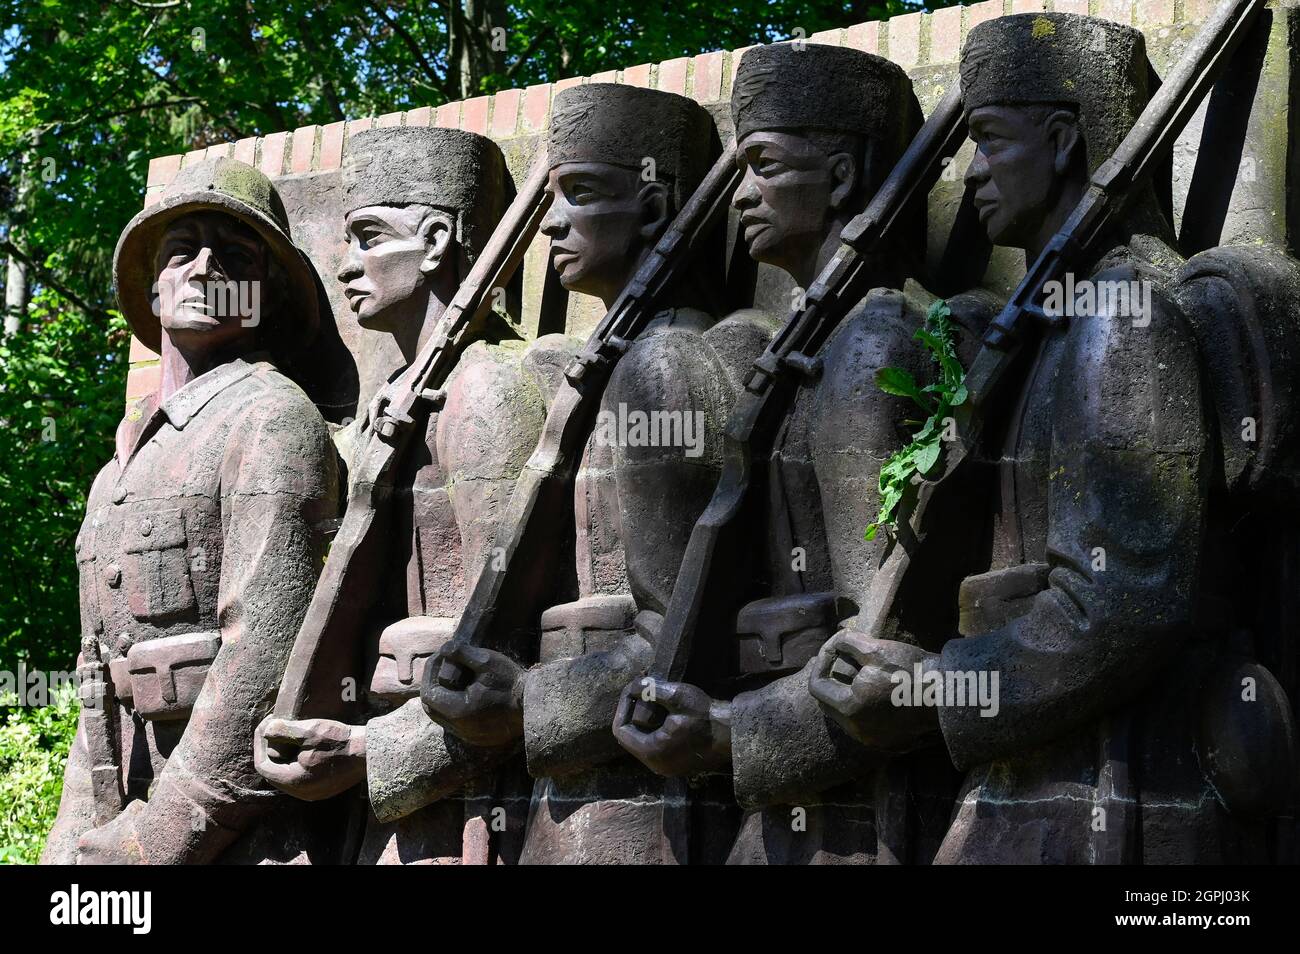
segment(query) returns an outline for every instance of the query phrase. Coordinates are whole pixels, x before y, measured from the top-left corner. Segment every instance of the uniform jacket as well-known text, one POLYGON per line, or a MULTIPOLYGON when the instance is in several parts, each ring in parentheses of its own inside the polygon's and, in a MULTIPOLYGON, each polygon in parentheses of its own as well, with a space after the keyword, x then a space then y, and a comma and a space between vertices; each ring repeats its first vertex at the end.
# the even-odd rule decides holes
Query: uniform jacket
MULTIPOLYGON (((116 720, 122 785, 128 799, 148 801, 138 824, 146 860, 157 863, 203 863, 225 858, 286 860, 314 847, 292 816, 297 812, 253 770, 252 731, 268 713, 323 561, 325 525, 337 508, 337 464, 323 419, 306 395, 259 354, 220 365, 189 382, 162 403, 153 395, 132 407, 116 433, 116 454, 94 481, 75 551, 80 571, 82 632, 97 639, 117 689, 116 720), (181 647, 173 668, 146 650, 165 638, 181 647), (188 694, 195 697, 188 715, 174 706, 188 694)), ((93 824, 84 714, 70 755, 59 813, 42 857, 45 862, 72 862, 78 837, 93 824)))

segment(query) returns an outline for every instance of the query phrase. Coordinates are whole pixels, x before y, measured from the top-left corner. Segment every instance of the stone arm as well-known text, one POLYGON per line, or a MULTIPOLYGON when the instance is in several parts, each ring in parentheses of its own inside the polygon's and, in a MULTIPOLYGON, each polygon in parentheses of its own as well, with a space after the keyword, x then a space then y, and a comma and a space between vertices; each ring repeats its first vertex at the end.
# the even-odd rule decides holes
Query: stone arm
POLYGON ((524 743, 529 774, 536 778, 563 776, 595 767, 625 756, 611 730, 622 689, 646 672, 653 656, 649 643, 639 635, 624 636, 619 647, 537 665, 523 675, 523 705, 524 743))
MULTIPOLYGON (((976 705, 939 707, 943 740, 956 767, 963 769, 1013 755, 1062 736, 1133 700, 1185 636, 1192 616, 1210 457, 1197 351, 1185 317, 1157 289, 1147 326, 1134 325, 1134 319, 1105 313, 1072 319, 1058 377, 1050 463, 1047 588, 1035 597, 1027 614, 988 634, 948 641, 936 665, 940 670, 998 673, 998 711, 987 718, 976 705)), ((1132 281, 1147 277, 1126 266, 1098 274, 1095 281, 1132 281)))
POLYGON ((626 441, 620 433, 612 449, 620 534, 625 552, 629 587, 638 610, 665 613, 692 530, 714 493, 722 469, 723 429, 737 394, 725 363, 706 336, 696 331, 671 327, 639 339, 617 365, 602 399, 602 417, 609 422, 628 420, 626 441), (647 415, 643 439, 637 438, 638 415, 647 415))
POLYGON ((322 523, 336 513, 338 488, 335 457, 324 422, 304 397, 284 398, 270 391, 251 401, 244 420, 233 427, 221 474, 224 543, 218 601, 218 621, 222 643, 180 742, 172 753, 136 823, 142 855, 151 863, 209 863, 281 798, 253 769, 253 730, 269 712, 323 562, 322 523))
POLYGON ((509 758, 515 748, 488 749, 468 745, 429 719, 418 698, 410 700, 394 711, 370 720, 366 727, 366 777, 371 808, 378 821, 389 822, 402 818, 430 804, 457 793, 466 783, 495 768, 509 758))
POLYGON ((923 316, 900 291, 874 290, 845 320, 822 350, 824 369, 814 395, 809 441, 821 499, 836 595, 862 608, 886 549, 888 535, 880 532, 871 542, 864 539, 866 527, 876 521, 880 506, 879 477, 884 462, 911 439, 907 420, 924 419, 924 411, 910 400, 884 393, 876 383, 876 372, 887 367, 903 368, 923 387, 933 378, 932 366, 920 343, 912 338, 923 316))
POLYGON ((467 592, 471 590, 496 538, 500 517, 505 511, 520 473, 537 444, 547 414, 543 391, 521 354, 522 349, 489 346, 478 342, 465 352, 448 384, 446 402, 439 418, 436 437, 438 459, 443 462, 449 477, 449 494, 462 540, 461 551, 467 592))
MULTIPOLYGON (((79 715, 77 728, 66 763, 58 813, 46 840, 40 859, 42 864, 74 864, 76 860, 77 841, 82 834, 95 826, 95 806, 90 774, 92 766, 85 736, 85 712, 79 715)), ((81 628, 83 638, 93 633, 95 609, 92 597, 88 600, 85 573, 94 573, 94 562, 78 567, 82 575, 81 628)), ((86 512, 88 521, 101 502, 106 482, 105 467, 96 478, 88 496, 86 512)), ((82 666, 83 658, 79 653, 77 660, 78 669, 82 666)), ((78 546, 78 557, 80 562, 82 550, 78 546)))
POLYGON ((91 763, 86 744, 83 712, 79 718, 76 733, 71 746, 64 772, 63 786, 56 820, 47 837, 40 859, 41 864, 71 865, 76 863, 78 838, 95 826, 95 809, 91 778, 91 763))
POLYGON ((808 691, 810 662, 804 669, 753 691, 741 693, 731 701, 731 753, 734 791, 740 806, 748 811, 770 805, 806 803, 825 790, 863 775, 881 763, 828 717, 808 691))

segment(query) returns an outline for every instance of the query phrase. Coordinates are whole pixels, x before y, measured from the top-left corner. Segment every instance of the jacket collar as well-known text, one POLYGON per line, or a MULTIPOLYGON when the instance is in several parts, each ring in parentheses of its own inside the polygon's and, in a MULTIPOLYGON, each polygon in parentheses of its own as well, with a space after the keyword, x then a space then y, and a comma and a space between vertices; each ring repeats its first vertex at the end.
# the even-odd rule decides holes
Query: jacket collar
POLYGON ((266 352, 257 352, 222 364, 189 381, 166 400, 160 402, 157 393, 148 394, 133 404, 118 427, 115 443, 118 462, 123 467, 148 435, 152 434, 165 418, 178 430, 182 429, 211 401, 220 393, 253 373, 259 363, 270 359, 266 352))
POLYGON ((188 382, 159 405, 158 410, 164 414, 175 428, 182 430, 201 409, 221 392, 242 380, 253 372, 258 362, 267 360, 266 352, 259 352, 223 363, 188 382))

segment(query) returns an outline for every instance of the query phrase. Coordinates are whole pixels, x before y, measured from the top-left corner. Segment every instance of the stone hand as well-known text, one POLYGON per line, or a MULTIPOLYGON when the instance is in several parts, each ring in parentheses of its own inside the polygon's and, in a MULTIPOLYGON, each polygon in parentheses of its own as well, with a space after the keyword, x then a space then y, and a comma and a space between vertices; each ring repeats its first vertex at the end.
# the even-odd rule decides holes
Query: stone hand
POLYGON ((122 812, 105 825, 85 832, 78 841, 77 865, 138 865, 148 863, 140 843, 137 822, 146 807, 145 801, 135 800, 128 803, 122 812))
POLYGON ((471 745, 483 747, 497 747, 511 744, 523 736, 523 669, 509 657, 497 651, 470 646, 450 646, 430 659, 425 669, 421 698, 424 708, 431 718, 471 745), (451 687, 438 679, 445 661, 465 675, 464 684, 451 687))
POLYGON ((343 792, 362 781, 366 773, 364 728, 324 719, 291 720, 268 716, 255 731, 254 764, 258 772, 279 790, 305 801, 322 800, 343 792))
POLYGON ((809 690, 833 719, 858 741, 871 749, 890 754, 901 754, 924 745, 938 730, 937 711, 932 707, 901 705, 895 699, 901 672, 911 681, 917 664, 924 666, 937 656, 909 643, 876 639, 846 629, 824 644, 814 662, 809 679, 809 690))
POLYGON ((666 777, 676 777, 726 769, 731 759, 730 708, 727 703, 714 700, 702 690, 690 684, 658 681, 649 676, 632 681, 623 691, 612 730, 619 744, 652 771, 666 777), (644 728, 633 723, 633 714, 637 705, 651 702, 667 713, 663 721, 657 728, 644 728))

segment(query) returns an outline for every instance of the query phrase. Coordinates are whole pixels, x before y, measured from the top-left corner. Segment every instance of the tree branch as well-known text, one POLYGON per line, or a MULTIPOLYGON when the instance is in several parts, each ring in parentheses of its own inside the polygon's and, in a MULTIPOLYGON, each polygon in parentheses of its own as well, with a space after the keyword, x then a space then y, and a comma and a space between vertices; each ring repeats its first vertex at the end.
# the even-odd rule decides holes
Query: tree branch
POLYGON ((548 24, 534 36, 525 49, 514 62, 505 71, 504 78, 509 81, 515 74, 521 65, 530 58, 540 45, 543 40, 553 32, 553 27, 548 24))
POLYGON ((39 279, 42 284, 47 285, 80 309, 88 314, 100 317, 107 321, 111 317, 106 310, 90 304, 80 295, 69 288, 49 271, 39 264, 30 256, 19 249, 9 239, 2 239, 0 243, 0 251, 25 263, 39 279))
POLYGON ((375 0, 366 0, 367 4, 394 32, 403 42, 419 66, 431 79, 435 87, 447 95, 446 89, 444 85, 444 78, 440 77, 424 56, 418 44, 408 31, 397 21, 388 15, 375 0))

